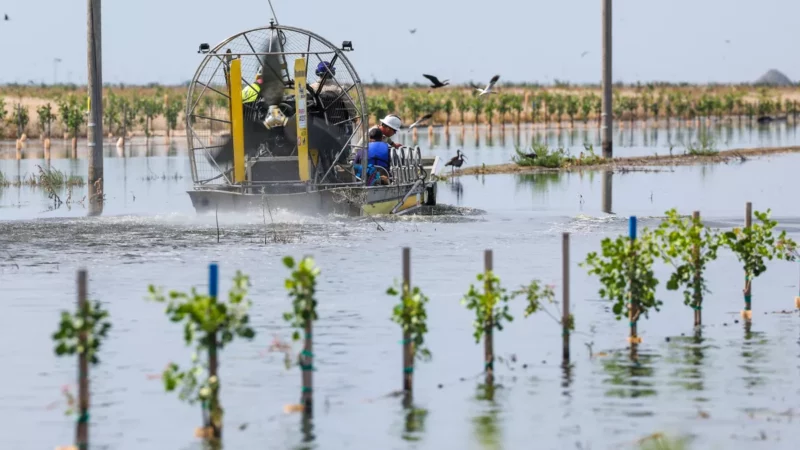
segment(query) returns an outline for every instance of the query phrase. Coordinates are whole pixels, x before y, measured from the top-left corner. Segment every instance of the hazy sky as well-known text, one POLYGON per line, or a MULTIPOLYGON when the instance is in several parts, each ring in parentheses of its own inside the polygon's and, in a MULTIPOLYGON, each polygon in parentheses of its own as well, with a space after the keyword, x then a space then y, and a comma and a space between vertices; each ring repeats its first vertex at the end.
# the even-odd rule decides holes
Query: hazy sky
MULTIPOLYGON (((351 39, 356 51, 348 54, 363 80, 425 81, 420 74, 429 72, 456 83, 472 80, 485 82, 495 73, 501 74, 501 80, 551 82, 556 79, 578 82, 599 82, 601 75, 601 0, 383 0, 273 0, 280 23, 309 29, 336 43, 351 39), (419 29, 413 36, 408 31, 411 27, 419 29)), ((800 59, 796 48, 800 40, 800 0, 614 0, 614 80, 654 80, 701 82, 752 81, 772 67, 780 70, 795 81, 800 77, 800 59)), ((104 0, 103 5, 103 76, 106 83, 179 83, 191 78, 201 58, 195 51, 201 41, 213 45, 238 32, 268 24, 271 14, 266 0, 104 0)), ((58 80, 86 83, 86 0, 3 0, 0 7, 12 20, 0 22, 0 41, 6 57, 0 65, 0 82, 53 82, 53 59, 59 57, 58 80)))

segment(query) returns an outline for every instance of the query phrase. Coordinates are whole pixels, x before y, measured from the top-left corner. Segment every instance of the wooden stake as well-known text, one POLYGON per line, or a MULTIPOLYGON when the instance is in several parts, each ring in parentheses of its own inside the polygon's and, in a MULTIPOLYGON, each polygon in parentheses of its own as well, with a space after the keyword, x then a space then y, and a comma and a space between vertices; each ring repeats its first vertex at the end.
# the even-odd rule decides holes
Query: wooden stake
MULTIPOLYGON (((404 329, 403 334, 403 389, 409 402, 413 395, 413 372, 414 366, 412 345, 410 332, 404 329)), ((402 251, 403 290, 404 297, 410 294, 411 287, 410 268, 410 248, 404 247, 402 251)))
MULTIPOLYGON (((221 439, 222 427, 222 417, 221 408, 219 402, 219 394, 220 384, 218 374, 217 332, 215 330, 208 334, 209 348, 208 350, 209 378, 214 377, 216 380, 216 386, 212 386, 210 403, 206 406, 208 409, 205 426, 207 430, 209 429, 211 436, 215 439, 221 439)), ((212 303, 216 303, 218 295, 218 265, 212 262, 209 266, 209 295, 212 299, 212 303)))
MULTIPOLYGON (((79 414, 76 427, 76 444, 79 450, 84 450, 88 449, 89 437, 88 429, 89 425, 89 392, 88 357, 87 353, 88 347, 88 337, 84 327, 84 330, 80 332, 78 337, 79 347, 85 350, 79 353, 78 376, 78 400, 79 414)), ((88 310, 87 289, 87 272, 84 268, 78 271, 77 283, 78 285, 78 297, 77 301, 79 312, 85 324, 88 319, 86 315, 88 310)))
MULTIPOLYGON (((494 326, 492 310, 486 320, 484 333, 485 337, 484 343, 485 345, 485 362, 486 384, 491 386, 494 380, 493 371, 494 352, 493 351, 493 330, 494 326)), ((492 250, 485 250, 484 256, 485 274, 485 284, 484 289, 486 294, 489 295, 492 288, 489 277, 493 270, 493 255, 492 250)))
MULTIPOLYGON (((751 303, 752 289, 751 283, 752 281, 752 274, 745 272, 745 286, 743 291, 745 304, 745 308, 742 312, 742 318, 747 321, 752 319, 751 303)), ((745 228, 748 229, 752 226, 752 202, 746 202, 745 223, 745 228)))
MULTIPOLYGON (((693 306, 694 312, 694 327, 701 327, 702 319, 701 307, 702 299, 701 284, 702 274, 700 273, 699 246, 695 245, 693 249, 693 259, 695 267, 695 274, 693 282, 694 290, 694 302, 693 306)), ((692 216, 693 222, 700 219, 700 211, 694 211, 692 216)))
POLYGON ((569 232, 563 233, 562 248, 562 260, 563 306, 562 325, 563 347, 563 363, 568 365, 570 358, 570 325, 571 321, 570 316, 569 293, 569 280, 570 276, 569 257, 569 232))

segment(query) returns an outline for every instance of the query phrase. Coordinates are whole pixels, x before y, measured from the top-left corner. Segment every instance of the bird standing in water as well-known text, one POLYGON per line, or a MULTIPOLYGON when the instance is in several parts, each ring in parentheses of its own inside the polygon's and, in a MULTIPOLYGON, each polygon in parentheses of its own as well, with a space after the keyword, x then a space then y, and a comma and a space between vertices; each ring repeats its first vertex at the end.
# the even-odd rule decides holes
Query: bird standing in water
POLYGON ((457 151, 457 155, 449 160, 444 166, 451 166, 451 172, 452 174, 455 168, 460 169, 464 162, 466 158, 459 148, 457 151))

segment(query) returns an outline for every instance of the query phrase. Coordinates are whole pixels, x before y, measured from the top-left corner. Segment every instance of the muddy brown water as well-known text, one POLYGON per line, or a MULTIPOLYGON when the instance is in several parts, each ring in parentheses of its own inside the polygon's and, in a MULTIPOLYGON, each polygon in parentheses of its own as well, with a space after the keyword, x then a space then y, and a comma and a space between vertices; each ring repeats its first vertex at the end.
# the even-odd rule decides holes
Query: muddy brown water
MULTIPOLYGON (((88 218, 81 204, 49 211, 47 196, 31 188, 0 188, 0 289, 6 310, 0 321, 7 342, 0 350, 5 366, 0 392, 0 441, 4 448, 51 448, 71 442, 74 422, 63 414, 62 386, 75 383, 75 362, 54 357, 50 339, 61 309, 74 307, 76 269, 88 268, 90 297, 106 303, 115 324, 92 376, 91 439, 95 448, 200 448, 192 434, 201 417, 197 407, 185 405, 153 378, 171 361, 187 364, 191 351, 183 345, 181 328, 169 322, 160 306, 144 301, 148 283, 182 290, 206 288, 207 263, 219 261, 223 292, 238 268, 251 276, 252 319, 259 334, 255 341, 234 343, 221 354, 226 448, 413 448, 417 449, 464 448, 552 448, 634 448, 638 440, 654 433, 690 436, 693 448, 759 449, 795 448, 800 431, 796 425, 800 384, 800 318, 794 309, 800 264, 774 261, 753 286, 754 323, 749 331, 738 323, 743 275, 734 256, 724 252, 708 271, 711 291, 704 304, 702 334, 692 332, 692 313, 679 294, 658 290, 665 307, 639 324, 643 340, 637 363, 627 358, 625 321, 616 321, 597 294, 598 282, 577 265, 604 237, 627 233, 627 216, 638 215, 640 227, 656 227, 666 209, 699 210, 712 227, 740 226, 747 200, 758 210, 769 209, 793 238, 800 239, 800 214, 794 194, 800 154, 755 158, 741 164, 680 167, 657 173, 634 172, 611 175, 610 209, 602 173, 468 176, 454 179, 439 186, 440 209, 437 215, 378 220, 384 232, 370 218, 302 217, 282 211, 273 212, 280 243, 264 242, 265 226, 262 214, 221 216, 219 244, 214 217, 196 217, 185 192, 191 184, 184 150, 135 149, 124 158, 110 156, 105 160, 107 202, 103 217, 88 218), (576 324, 570 367, 561 367, 561 328, 544 313, 524 320, 520 303, 512 307, 516 320, 496 336, 499 388, 492 401, 480 398, 482 347, 472 339, 472 316, 459 301, 482 268, 482 250, 493 249, 497 274, 510 289, 536 278, 561 288, 561 232, 571 232, 572 296, 576 324), (316 414, 312 430, 302 430, 299 416, 283 414, 283 406, 300 398, 300 371, 283 367, 283 355, 265 352, 274 336, 289 338, 280 314, 289 308, 280 257, 312 254, 321 268, 319 320, 316 324, 316 414), (401 247, 412 247, 412 281, 430 296, 428 342, 434 360, 417 366, 415 402, 428 413, 409 421, 398 398, 385 396, 402 386, 400 331, 389 319, 393 301, 384 292, 401 273, 401 247)), ((5 176, 31 172, 42 159, 0 160, 5 176)), ((85 174, 86 160, 52 159, 51 164, 69 173, 85 174)), ((656 275, 664 281, 670 271, 659 265, 656 275)))

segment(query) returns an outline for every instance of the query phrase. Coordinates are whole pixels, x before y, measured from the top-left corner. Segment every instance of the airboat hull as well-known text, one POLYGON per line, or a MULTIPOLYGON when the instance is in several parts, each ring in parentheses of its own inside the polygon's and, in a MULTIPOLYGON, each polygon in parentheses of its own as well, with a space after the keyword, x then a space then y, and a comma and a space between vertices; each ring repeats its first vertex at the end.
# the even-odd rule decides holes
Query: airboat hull
POLYGON ((188 192, 195 210, 199 214, 226 212, 245 213, 251 211, 268 211, 284 210, 306 215, 325 215, 336 214, 352 216, 373 215, 399 215, 412 213, 423 205, 435 205, 436 183, 428 183, 417 187, 412 185, 345 188, 334 188, 309 192, 276 194, 245 193, 221 189, 195 189, 188 192), (359 197, 364 199, 363 203, 351 201, 350 197, 359 197))

